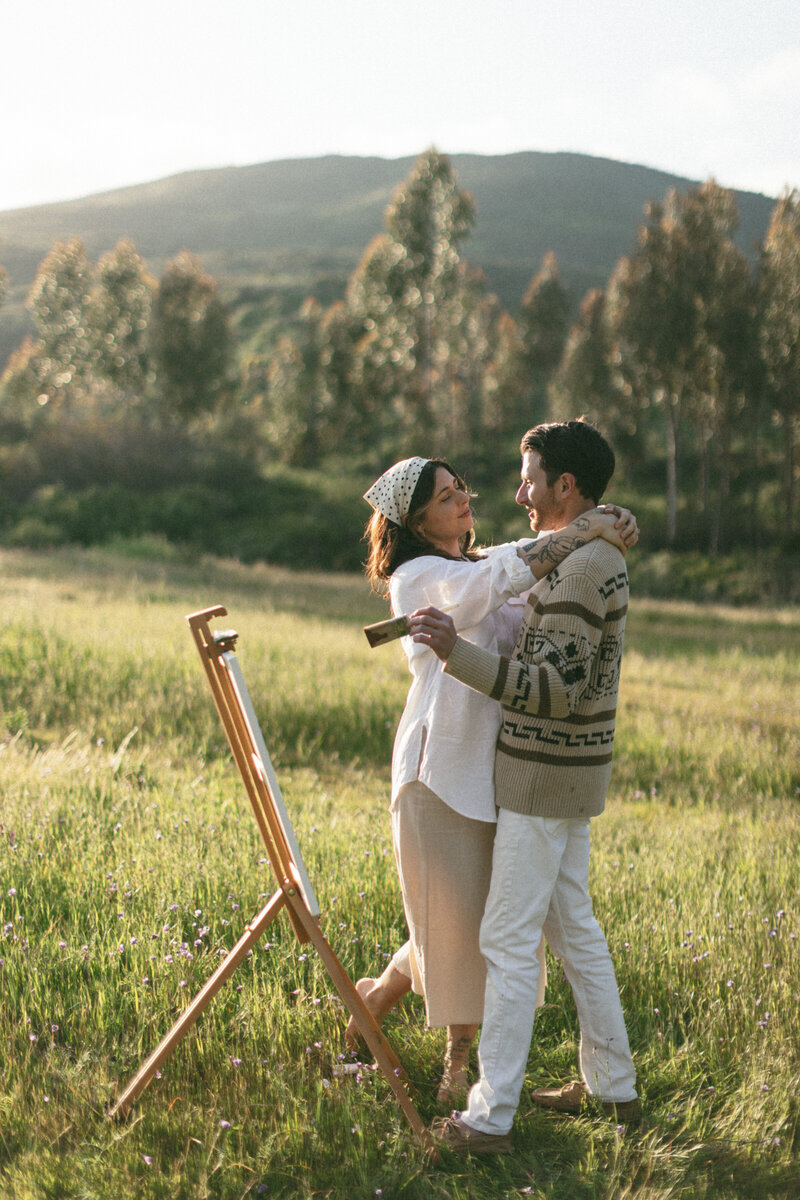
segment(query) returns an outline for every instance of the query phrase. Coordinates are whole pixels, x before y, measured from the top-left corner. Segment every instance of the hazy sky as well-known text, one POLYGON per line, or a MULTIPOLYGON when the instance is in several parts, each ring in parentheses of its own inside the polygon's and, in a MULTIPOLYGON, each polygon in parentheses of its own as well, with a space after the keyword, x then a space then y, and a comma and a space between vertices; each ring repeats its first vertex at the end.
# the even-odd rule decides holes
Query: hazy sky
POLYGON ((653 166, 697 180, 713 175, 721 184, 776 195, 785 185, 800 186, 800 0, 404 0, 132 0, 124 5, 107 0, 4 0, 0 6, 0 109, 3 133, 0 210, 85 195, 193 169, 335 153, 392 157, 418 154, 432 144, 445 153, 570 150, 653 166))

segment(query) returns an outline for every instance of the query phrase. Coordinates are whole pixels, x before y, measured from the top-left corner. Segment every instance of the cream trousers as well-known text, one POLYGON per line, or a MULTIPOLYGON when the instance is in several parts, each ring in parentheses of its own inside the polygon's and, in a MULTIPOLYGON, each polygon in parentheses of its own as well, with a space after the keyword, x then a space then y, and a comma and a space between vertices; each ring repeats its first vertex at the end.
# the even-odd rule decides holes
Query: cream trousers
POLYGON ((589 820, 533 817, 501 809, 497 825, 491 886, 479 941, 487 963, 484 1021, 479 1046, 480 1079, 470 1091, 463 1119, 471 1126, 486 1133, 503 1134, 511 1129, 523 1084, 532 1035, 539 974, 537 951, 543 935, 553 952, 561 959, 576 1002, 580 1031, 579 1061, 582 1078, 590 1094, 620 1103, 636 1098, 635 1075, 613 965, 604 936, 594 916, 588 890, 589 820))

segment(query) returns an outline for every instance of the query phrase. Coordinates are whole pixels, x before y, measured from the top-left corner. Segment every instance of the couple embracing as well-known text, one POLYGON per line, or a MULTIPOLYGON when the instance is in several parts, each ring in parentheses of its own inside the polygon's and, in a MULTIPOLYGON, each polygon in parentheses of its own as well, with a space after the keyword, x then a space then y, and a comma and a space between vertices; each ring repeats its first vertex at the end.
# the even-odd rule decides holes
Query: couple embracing
POLYGON ((442 459, 407 458, 388 469, 364 495, 374 510, 368 529, 367 575, 375 589, 389 591, 394 615, 409 615, 409 635, 402 640, 413 680, 396 736, 392 767, 392 827, 409 937, 378 979, 359 980, 358 990, 379 1022, 409 989, 424 995, 428 1025, 448 1028, 439 1101, 458 1108, 431 1128, 438 1142, 457 1152, 500 1153, 511 1150, 510 1133, 523 1085, 536 1009, 544 993, 544 941, 561 961, 575 999, 580 1027, 580 1081, 531 1093, 535 1103, 571 1114, 593 1100, 622 1122, 639 1116, 634 1071, 613 965, 588 892, 589 820, 603 811, 609 780, 628 588, 624 553, 639 537, 633 515, 613 505, 597 507, 614 470, 614 453, 600 433, 583 421, 537 425, 521 439, 522 481, 515 498, 526 509, 536 538, 475 550, 470 496, 461 477, 442 459), (480 1024, 479 1078, 466 1094, 469 1050, 480 1024))

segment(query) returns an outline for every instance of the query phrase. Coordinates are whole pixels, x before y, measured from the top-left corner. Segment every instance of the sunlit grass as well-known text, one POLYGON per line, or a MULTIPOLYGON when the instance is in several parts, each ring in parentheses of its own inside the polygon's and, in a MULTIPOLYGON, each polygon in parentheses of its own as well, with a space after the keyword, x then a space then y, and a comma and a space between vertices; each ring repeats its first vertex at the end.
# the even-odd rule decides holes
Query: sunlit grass
MULTIPOLYGON (((791 611, 764 613, 633 602, 625 657, 616 762, 608 810, 594 824, 593 895, 615 959, 644 1099, 643 1126, 625 1133, 591 1117, 571 1123, 521 1104, 511 1158, 430 1166, 421 1156, 385 1084, 367 1062, 358 1074, 344 1074, 344 1014, 314 951, 297 944, 285 916, 276 921, 121 1124, 108 1122, 106 1109, 276 887, 258 833, 228 753, 184 617, 192 610, 222 601, 240 635, 239 655, 322 908, 324 932, 352 976, 376 973, 405 936, 387 815, 390 743, 408 682, 399 646, 370 651, 360 627, 385 611, 359 578, 304 576, 227 564, 159 563, 72 552, 54 556, 2 555, 8 621, 0 635, 3 742, 0 751, 0 1013, 6 1049, 0 1070, 0 1195, 12 1197, 394 1196, 487 1197, 789 1197, 796 1194, 800 1045, 797 882, 800 863, 799 617, 791 611)), ((577 1028, 569 989, 552 963, 547 1005, 538 1018, 529 1064, 530 1085, 574 1077, 577 1028)), ((420 1002, 410 999, 387 1023, 387 1032, 409 1072, 423 1119, 432 1119, 443 1035, 423 1029, 420 1002)))

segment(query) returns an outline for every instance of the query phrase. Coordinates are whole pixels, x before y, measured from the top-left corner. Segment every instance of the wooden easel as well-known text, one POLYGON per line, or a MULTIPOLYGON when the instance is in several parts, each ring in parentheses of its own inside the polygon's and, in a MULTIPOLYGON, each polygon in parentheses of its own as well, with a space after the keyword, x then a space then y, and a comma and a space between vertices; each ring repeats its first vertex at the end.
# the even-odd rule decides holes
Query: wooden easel
POLYGON ((187 619, 211 687, 213 697, 269 855, 279 886, 269 902, 245 929, 243 935, 117 1099, 108 1116, 124 1116, 160 1068, 249 951, 285 907, 299 943, 313 943, 333 983, 419 1141, 431 1157, 438 1161, 437 1148, 410 1098, 405 1073, 400 1062, 322 932, 319 923, 320 912, 234 650, 237 633, 230 631, 211 632, 209 620, 227 615, 225 607, 217 606, 188 615, 187 619))

